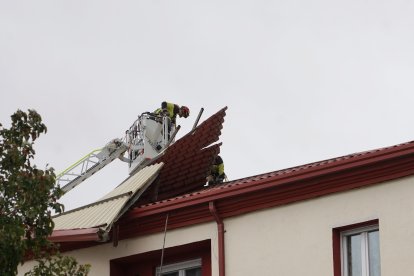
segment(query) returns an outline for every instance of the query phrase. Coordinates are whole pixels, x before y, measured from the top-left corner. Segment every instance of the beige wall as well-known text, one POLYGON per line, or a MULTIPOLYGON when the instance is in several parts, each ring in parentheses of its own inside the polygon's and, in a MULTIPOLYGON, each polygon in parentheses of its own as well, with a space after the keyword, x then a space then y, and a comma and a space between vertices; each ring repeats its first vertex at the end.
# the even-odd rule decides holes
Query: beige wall
MULTIPOLYGON (((103 245, 70 252, 67 254, 75 257, 80 264, 87 263, 91 264, 90 276, 102 276, 109 275, 109 260, 122 257, 161 249, 163 245, 164 233, 160 233, 138 238, 125 240, 120 241, 117 247, 113 247, 112 244, 105 244, 103 245)), ((170 231, 167 232, 165 247, 170 247, 210 239, 213 241, 217 241, 217 227, 215 223, 207 223, 199 225, 170 231)), ((212 271, 218 271, 216 256, 217 256, 217 244, 212 244, 212 271)), ((31 269, 33 262, 23 264, 25 265, 19 269, 19 275, 24 275, 25 272, 31 269)), ((218 273, 214 273, 214 275, 218 275, 218 273)))
MULTIPOLYGON (((333 274, 332 237, 332 229, 338 227, 379 218, 380 223, 381 267, 383 276, 399 276, 414 275, 414 177, 388 183, 332 195, 275 208, 255 212, 225 220, 226 276, 250 276, 254 275, 267 276, 278 275, 301 276, 305 275, 316 276, 329 276, 333 274)), ((107 245, 70 252, 82 263, 88 263, 92 265, 91 275, 109 275, 109 260, 112 259, 162 248, 163 235, 161 233, 120 242, 117 248, 107 245)), ((168 232, 166 243, 167 247, 208 239, 212 239, 212 264, 213 276, 218 276, 217 255, 217 228, 214 222, 168 232)), ((21 271, 25 271, 26 265, 21 271)))
POLYGON ((285 206, 256 212, 226 220, 226 272, 228 276, 275 275, 304 276, 302 275, 323 276, 333 275, 332 229, 338 227, 379 218, 380 227, 381 276, 399 276, 414 275, 414 178, 410 177, 392 183, 384 184, 319 198, 285 206))

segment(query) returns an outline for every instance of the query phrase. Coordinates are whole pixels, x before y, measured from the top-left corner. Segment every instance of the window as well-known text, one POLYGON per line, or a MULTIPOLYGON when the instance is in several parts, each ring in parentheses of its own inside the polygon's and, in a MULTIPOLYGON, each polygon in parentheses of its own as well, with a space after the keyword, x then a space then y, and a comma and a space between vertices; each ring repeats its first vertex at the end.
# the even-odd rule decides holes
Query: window
POLYGON ((183 262, 166 265, 162 267, 162 273, 160 274, 161 267, 157 267, 156 276, 201 276, 201 259, 197 259, 195 260, 187 261, 183 262))
POLYGON ((165 248, 163 264, 162 270, 162 274, 160 275, 160 268, 162 253, 161 249, 127 256, 110 260, 110 276, 182 276, 211 276, 211 239, 191 243, 172 247, 165 248))
POLYGON ((374 226, 369 226, 361 228, 349 230, 341 232, 341 253, 342 275, 345 276, 380 276, 380 259, 379 236, 378 224, 374 226))

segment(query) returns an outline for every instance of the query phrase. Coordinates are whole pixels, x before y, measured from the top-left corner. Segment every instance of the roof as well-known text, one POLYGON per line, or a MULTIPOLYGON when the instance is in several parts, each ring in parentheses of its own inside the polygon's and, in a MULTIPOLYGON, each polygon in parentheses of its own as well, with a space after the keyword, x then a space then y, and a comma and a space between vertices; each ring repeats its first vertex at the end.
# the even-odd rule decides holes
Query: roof
POLYGON ((224 118, 227 107, 224 107, 216 113, 211 116, 194 129, 170 146, 163 156, 156 161, 166 164, 161 171, 157 183, 150 188, 139 202, 151 202, 198 190, 205 184, 205 180, 215 156, 220 152, 221 143, 213 144, 218 141, 223 127, 224 118))
POLYGON ((107 234, 115 220, 126 211, 125 207, 128 207, 136 200, 137 196, 143 192, 155 179, 162 167, 164 163, 159 163, 144 168, 136 174, 128 178, 120 185, 112 191, 97 201, 87 205, 61 214, 53 218, 55 225, 54 232, 51 238, 54 241, 65 241, 70 235, 70 240, 85 240, 84 234, 91 234, 88 238, 94 240, 98 240, 105 239, 105 234, 107 234), (76 234, 82 237, 75 238, 76 234))
MULTIPOLYGON (((128 209, 116 222, 116 231, 112 233, 112 240, 124 239, 159 231, 163 231, 165 218, 167 214, 169 223, 168 229, 172 229, 214 220, 214 215, 223 218, 234 216, 265 208, 269 208, 281 205, 376 184, 386 181, 414 174, 414 141, 393 146, 348 155, 240 179, 214 186, 205 188, 205 177, 215 155, 220 152, 220 143, 213 144, 218 141, 227 107, 225 107, 209 118, 199 126, 170 146, 163 156, 156 161, 165 164, 159 173, 158 177, 135 204, 128 209), (213 215, 212 210, 216 210, 213 215)), ((85 229, 81 232, 71 232, 79 240, 91 241, 90 236, 95 235, 94 231, 85 229)), ((65 243, 64 248, 79 248, 90 245, 90 243, 72 243, 65 243)))
POLYGON ((197 127, 171 145, 160 158, 156 159, 156 163, 146 167, 130 177, 112 191, 96 202, 54 217, 55 227, 51 240, 60 242, 75 241, 104 241, 116 220, 139 199, 139 202, 149 202, 159 199, 163 199, 200 189, 204 185, 206 176, 215 157, 220 151, 221 143, 213 144, 219 140, 227 106, 207 119, 197 127))
POLYGON ((194 197, 205 194, 222 193, 228 189, 241 189, 246 188, 243 186, 256 186, 264 182, 275 181, 279 180, 278 185, 286 184, 284 181, 292 181, 292 178, 313 173, 314 174, 325 174, 342 169, 350 169, 368 164, 375 161, 384 161, 389 158, 394 158, 399 157, 404 154, 412 154, 414 151, 414 141, 412 141, 392 146, 361 152, 351 154, 302 165, 252 176, 231 181, 223 183, 222 184, 202 189, 193 193, 186 194, 166 200, 151 203, 139 206, 138 208, 143 208, 154 205, 161 204, 166 201, 171 202, 185 198, 194 197))
POLYGON ((126 213, 119 222, 120 228, 119 234, 121 239, 153 232, 162 231, 166 214, 169 214, 169 224, 168 229, 172 229, 214 220, 210 208, 211 204, 215 205, 220 218, 226 218, 258 210, 310 199, 322 196, 364 187, 407 176, 414 175, 414 141, 397 145, 348 155, 258 175, 236 180, 212 187, 201 189, 195 192, 135 207, 126 213))

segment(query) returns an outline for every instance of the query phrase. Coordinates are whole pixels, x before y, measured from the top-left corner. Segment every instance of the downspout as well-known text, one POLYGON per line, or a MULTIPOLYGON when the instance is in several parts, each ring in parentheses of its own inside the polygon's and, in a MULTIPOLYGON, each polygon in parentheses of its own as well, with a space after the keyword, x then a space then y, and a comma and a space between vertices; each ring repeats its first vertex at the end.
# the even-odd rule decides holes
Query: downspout
POLYGON ((225 264, 224 237, 224 233, 225 233, 223 220, 220 218, 214 203, 214 201, 210 201, 212 202, 209 202, 209 209, 215 220, 217 224, 218 232, 218 254, 219 276, 225 276, 225 264))

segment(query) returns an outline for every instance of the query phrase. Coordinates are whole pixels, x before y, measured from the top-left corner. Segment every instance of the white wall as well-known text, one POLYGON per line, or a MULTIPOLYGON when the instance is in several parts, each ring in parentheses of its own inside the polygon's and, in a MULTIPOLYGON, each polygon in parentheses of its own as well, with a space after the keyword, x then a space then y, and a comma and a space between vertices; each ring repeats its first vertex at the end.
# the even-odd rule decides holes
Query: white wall
MULTIPOLYGON (((399 276, 414 275, 414 177, 314 199, 279 207, 255 212, 225 220, 226 276, 250 276, 254 275, 267 276, 277 275, 300 276, 328 276, 333 275, 332 229, 338 227, 379 218, 380 228, 381 272, 383 276, 399 276)), ((130 240, 120 241, 118 247, 114 248, 111 244, 69 252, 81 263, 90 263, 92 267, 90 276, 98 276, 109 275, 109 260, 162 248, 163 234, 159 233, 130 240)), ((208 239, 212 239, 212 276, 218 276, 217 228, 214 222, 190 227, 169 231, 166 240, 166 247, 174 246, 208 239)), ((20 276, 31 266, 27 263, 20 271, 20 276)))

